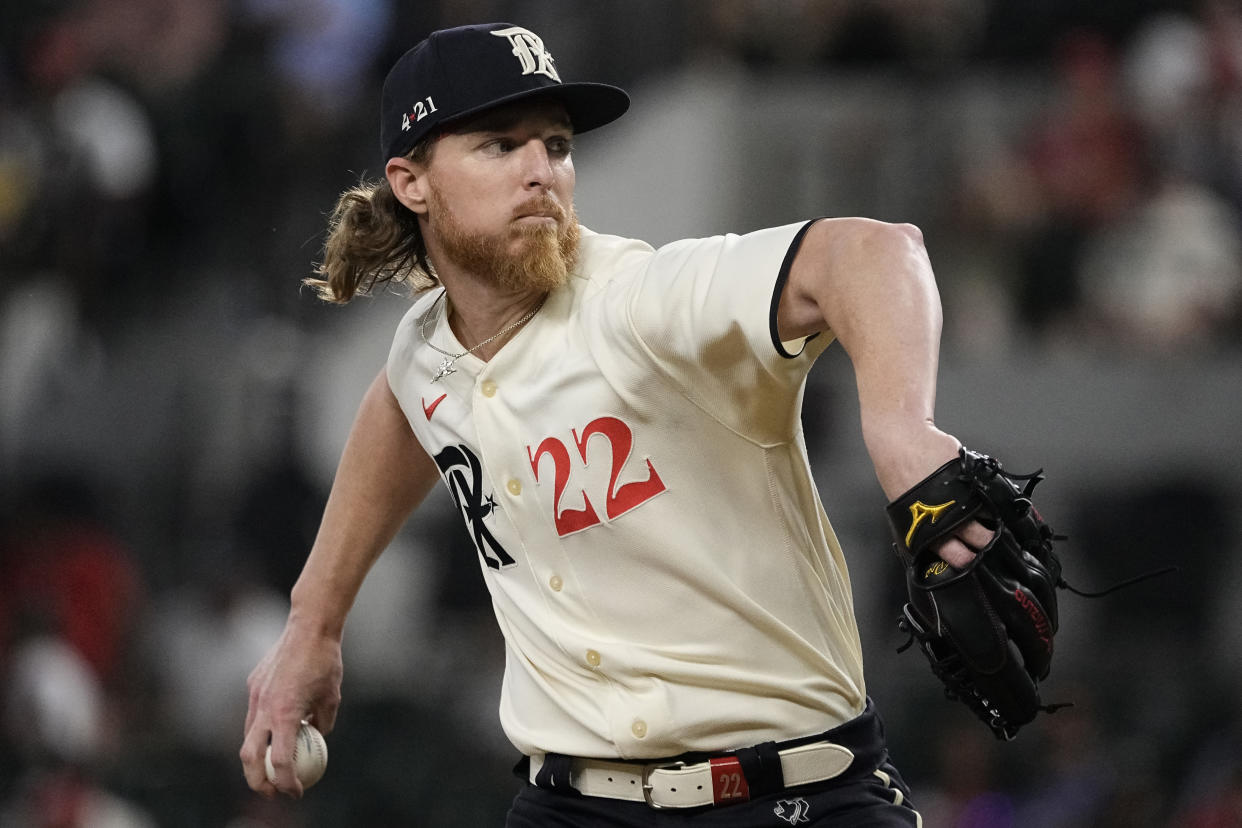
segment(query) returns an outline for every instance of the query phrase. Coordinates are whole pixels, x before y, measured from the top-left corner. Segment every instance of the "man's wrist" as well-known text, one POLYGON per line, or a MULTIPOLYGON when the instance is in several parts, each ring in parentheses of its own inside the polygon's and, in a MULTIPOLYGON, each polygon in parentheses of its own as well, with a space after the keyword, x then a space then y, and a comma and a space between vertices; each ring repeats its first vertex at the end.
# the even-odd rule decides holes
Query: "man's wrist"
POLYGON ((287 624, 291 628, 309 636, 331 639, 339 642, 342 638, 345 619, 345 612, 335 611, 316 598, 307 594, 296 584, 291 593, 290 611, 287 624))
POLYGON ((887 498, 891 501, 907 491, 956 455, 961 444, 956 438, 939 430, 934 425, 928 424, 917 429, 903 433, 891 432, 883 436, 876 436, 867 443, 878 480, 887 498))

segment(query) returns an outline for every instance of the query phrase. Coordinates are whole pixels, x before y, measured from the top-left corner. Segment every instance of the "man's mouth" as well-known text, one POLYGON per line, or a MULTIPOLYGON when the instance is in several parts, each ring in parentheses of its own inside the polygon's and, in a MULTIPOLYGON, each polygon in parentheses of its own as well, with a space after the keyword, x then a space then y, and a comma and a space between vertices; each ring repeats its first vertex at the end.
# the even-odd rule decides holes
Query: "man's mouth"
POLYGON ((557 224, 562 220, 563 212, 556 204, 531 204, 519 208, 515 213, 515 220, 527 223, 534 223, 551 222, 557 224))

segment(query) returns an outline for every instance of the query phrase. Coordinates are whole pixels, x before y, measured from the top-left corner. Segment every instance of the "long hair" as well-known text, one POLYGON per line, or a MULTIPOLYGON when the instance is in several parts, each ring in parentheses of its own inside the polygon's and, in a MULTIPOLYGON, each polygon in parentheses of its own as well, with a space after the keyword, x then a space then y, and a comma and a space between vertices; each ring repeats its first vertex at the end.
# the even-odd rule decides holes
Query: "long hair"
MULTIPOLYGON (((398 200, 386 178, 378 181, 363 181, 342 193, 329 217, 328 231, 323 250, 323 260, 315 266, 316 276, 302 280, 323 300, 344 305, 357 295, 368 295, 383 283, 404 284, 412 294, 439 283, 428 260, 417 216, 398 200)), ((405 157, 422 165, 428 162, 434 140, 424 139, 405 157)))

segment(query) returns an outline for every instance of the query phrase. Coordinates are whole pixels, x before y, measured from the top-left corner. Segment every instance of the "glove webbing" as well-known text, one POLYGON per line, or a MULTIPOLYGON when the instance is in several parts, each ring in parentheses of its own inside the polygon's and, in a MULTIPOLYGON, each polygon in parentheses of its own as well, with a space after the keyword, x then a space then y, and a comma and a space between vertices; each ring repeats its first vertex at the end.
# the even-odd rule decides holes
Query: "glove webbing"
MULTIPOLYGON (((989 727, 997 738, 1003 741, 1011 741, 1016 735, 1021 726, 1009 722, 979 689, 972 679, 965 663, 957 652, 950 650, 947 655, 941 655, 936 652, 934 637, 928 634, 913 616, 910 604, 903 606, 903 616, 897 620, 899 629, 908 635, 908 639, 896 652, 901 653, 907 650, 917 638, 929 662, 933 673, 944 685, 944 695, 949 701, 962 701, 989 727)), ((1040 710, 1047 713, 1053 713, 1064 707, 1071 707, 1072 703, 1040 705, 1040 710)))

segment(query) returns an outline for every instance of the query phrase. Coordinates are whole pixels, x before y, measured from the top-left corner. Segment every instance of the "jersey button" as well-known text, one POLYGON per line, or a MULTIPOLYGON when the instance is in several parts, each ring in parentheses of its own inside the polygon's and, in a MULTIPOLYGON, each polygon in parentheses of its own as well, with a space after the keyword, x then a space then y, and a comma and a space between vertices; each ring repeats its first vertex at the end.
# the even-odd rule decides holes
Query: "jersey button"
POLYGON ((489 379, 484 381, 481 385, 480 390, 485 397, 491 398, 496 394, 498 387, 494 381, 489 379))
POLYGON ((522 490, 522 485, 520 481, 516 479, 510 479, 507 484, 507 488, 510 493, 515 496, 520 495, 522 490))
POLYGON ((558 575, 553 575, 549 581, 549 585, 552 590, 559 593, 563 587, 563 579, 558 575))
POLYGON ((634 736, 639 739, 645 738, 648 732, 648 726, 646 722, 640 719, 635 719, 631 726, 631 731, 634 736))
POLYGON ((599 667, 601 661, 601 657, 599 653, 592 649, 586 651, 585 657, 587 664, 593 668, 599 667))

